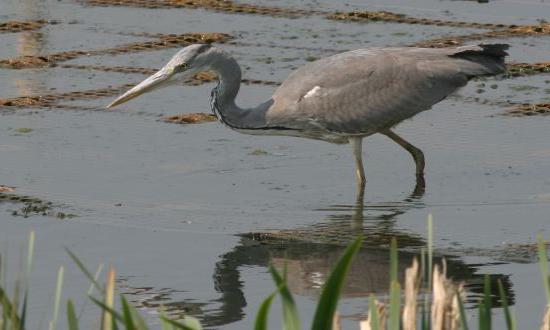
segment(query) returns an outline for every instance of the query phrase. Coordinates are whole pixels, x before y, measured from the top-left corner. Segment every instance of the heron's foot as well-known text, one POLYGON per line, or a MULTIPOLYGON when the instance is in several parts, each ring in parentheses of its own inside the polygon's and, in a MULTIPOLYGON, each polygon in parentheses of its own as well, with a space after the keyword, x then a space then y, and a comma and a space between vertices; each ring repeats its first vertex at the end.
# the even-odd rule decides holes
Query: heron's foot
POLYGON ((380 133, 385 135, 391 139, 402 147, 409 152, 413 159, 415 163, 416 167, 416 173, 417 177, 419 176, 423 176, 424 171, 425 167, 425 157, 423 152, 418 148, 408 142, 402 138, 394 132, 390 130, 386 130, 381 132, 380 133))

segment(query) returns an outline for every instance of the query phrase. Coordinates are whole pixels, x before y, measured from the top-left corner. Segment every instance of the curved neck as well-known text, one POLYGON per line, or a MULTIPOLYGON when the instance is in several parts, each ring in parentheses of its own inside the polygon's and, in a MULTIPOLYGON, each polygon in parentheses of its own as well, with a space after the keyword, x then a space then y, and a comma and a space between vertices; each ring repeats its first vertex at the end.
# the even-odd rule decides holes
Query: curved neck
POLYGON ((217 99, 218 105, 222 108, 230 108, 234 107, 238 108, 235 103, 235 100, 240 88, 242 72, 239 65, 234 58, 222 51, 217 54, 214 62, 211 65, 211 69, 215 71, 218 75, 219 83, 217 87, 217 99))
POLYGON ((213 111, 223 123, 234 129, 252 129, 265 126, 265 113, 269 107, 270 102, 263 103, 254 108, 244 109, 236 105, 235 100, 239 91, 241 82, 241 70, 239 65, 233 57, 223 51, 219 50, 210 64, 210 68, 217 73, 219 81, 218 85, 212 90, 211 105, 213 111))

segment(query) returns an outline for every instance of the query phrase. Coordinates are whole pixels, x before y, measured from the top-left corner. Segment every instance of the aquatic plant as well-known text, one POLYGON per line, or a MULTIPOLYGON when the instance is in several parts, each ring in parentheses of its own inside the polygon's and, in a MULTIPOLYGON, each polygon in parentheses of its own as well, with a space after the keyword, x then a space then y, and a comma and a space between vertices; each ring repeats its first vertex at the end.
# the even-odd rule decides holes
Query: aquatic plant
MULTIPOLYGON (((369 309, 366 319, 359 321, 360 330, 412 330, 469 329, 464 304, 464 288, 462 283, 456 283, 446 277, 446 263, 433 265, 433 224, 430 216, 428 220, 428 247, 422 250, 420 261, 414 259, 411 266, 407 268, 405 273, 404 290, 398 280, 398 256, 397 241, 393 238, 390 249, 390 290, 387 304, 382 303, 372 294, 369 299, 369 309)), ((108 271, 105 285, 100 284, 98 279, 103 268, 101 264, 95 273, 90 272, 75 254, 68 250, 69 256, 90 282, 88 297, 99 308, 101 321, 98 328, 102 330, 128 329, 137 330, 146 330, 151 328, 137 310, 121 293, 118 297, 120 304, 115 304, 115 269, 111 267, 108 271)), ((32 269, 35 237, 32 231, 29 237, 26 267, 15 280, 12 296, 8 295, 6 288, 6 270, 0 257, 0 330, 20 330, 26 328, 28 298, 29 300, 28 280, 32 269)), ((326 329, 341 330, 340 317, 337 311, 337 306, 344 281, 352 260, 362 246, 363 239, 360 235, 346 249, 332 270, 322 290, 312 322, 311 329, 326 329)), ((282 305, 282 322, 284 330, 300 330, 302 326, 294 298, 288 287, 285 268, 281 274, 271 265, 269 271, 277 288, 260 304, 253 327, 258 330, 268 329, 269 310, 274 299, 279 295, 282 305)), ((489 330, 493 328, 491 290, 489 277, 485 276, 483 294, 477 304, 477 330, 489 330)), ((550 276, 545 241, 538 235, 537 245, 544 290, 548 301, 541 329, 550 329, 550 276)), ((159 313, 159 320, 163 330, 199 330, 203 328, 198 319, 188 316, 178 320, 169 319, 162 307, 159 313)), ((64 268, 60 267, 58 272, 52 316, 48 326, 50 330, 56 329, 59 322, 58 317, 60 313, 64 268)), ((502 282, 498 281, 498 290, 507 330, 516 330, 516 324, 502 282)), ((73 301, 69 299, 66 303, 66 327, 71 330, 78 330, 80 325, 73 301)))

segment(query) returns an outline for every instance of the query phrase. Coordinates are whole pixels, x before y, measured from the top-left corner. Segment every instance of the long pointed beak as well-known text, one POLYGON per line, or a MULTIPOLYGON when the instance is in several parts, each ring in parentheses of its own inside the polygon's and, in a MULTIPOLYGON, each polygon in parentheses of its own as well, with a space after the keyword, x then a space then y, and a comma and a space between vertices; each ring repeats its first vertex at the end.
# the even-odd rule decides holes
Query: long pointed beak
POLYGON ((120 96, 111 103, 106 106, 106 108, 111 108, 126 102, 130 100, 154 89, 173 76, 175 70, 165 67, 160 70, 143 81, 120 96))

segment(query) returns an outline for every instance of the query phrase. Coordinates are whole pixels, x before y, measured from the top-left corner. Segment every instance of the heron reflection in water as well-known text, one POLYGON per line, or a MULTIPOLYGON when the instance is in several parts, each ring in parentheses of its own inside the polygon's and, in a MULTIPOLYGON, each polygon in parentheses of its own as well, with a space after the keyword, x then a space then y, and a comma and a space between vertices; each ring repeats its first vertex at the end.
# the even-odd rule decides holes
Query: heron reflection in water
MULTIPOLYGON (((246 279, 240 275, 243 269, 273 265, 280 270, 286 265, 288 286, 295 295, 317 297, 334 264, 342 254, 349 241, 361 233, 368 238, 352 264, 342 291, 342 298, 368 298, 370 294, 387 295, 389 288, 388 272, 390 259, 387 247, 392 237, 397 237, 400 248, 407 249, 398 253, 399 279, 403 284, 405 266, 409 266, 414 258, 419 258, 419 254, 414 252, 427 244, 422 236, 402 230, 395 226, 397 218, 410 210, 424 207, 421 200, 422 194, 415 191, 401 201, 374 204, 358 202, 352 205, 333 205, 316 211, 324 213, 323 220, 312 225, 294 230, 243 234, 234 248, 221 256, 213 271, 213 285, 219 297, 206 302, 199 302, 192 300, 173 300, 166 296, 161 300, 147 303, 148 308, 155 312, 162 305, 169 314, 177 315, 182 314, 198 316, 205 327, 219 327, 245 319, 247 300, 245 293, 246 279)), ((479 265, 468 265, 456 256, 436 255, 434 262, 439 264, 445 257, 448 275, 455 281, 464 281, 468 296, 466 301, 475 301, 483 292, 484 275, 478 272, 479 265)), ((496 284, 498 279, 503 282, 509 304, 514 304, 514 296, 510 276, 502 274, 490 274, 494 307, 500 306, 499 294, 496 284)), ((185 296, 186 292, 182 292, 178 297, 185 296)))
POLYGON ((423 152, 395 133, 392 128, 402 121, 430 108, 467 83, 472 78, 485 75, 494 75, 505 71, 504 60, 508 44, 486 44, 437 49, 412 47, 359 49, 338 54, 309 63, 294 71, 278 88, 270 99, 253 108, 240 108, 235 102, 241 83, 241 68, 235 59, 220 48, 207 44, 195 44, 183 48, 160 70, 113 101, 108 108, 124 103, 142 94, 164 86, 181 83, 197 73, 210 70, 217 73, 220 82, 211 92, 211 109, 222 123, 238 132, 255 135, 279 135, 309 138, 340 144, 350 144, 355 158, 358 192, 358 197, 362 199, 366 181, 362 157, 362 142, 364 138, 377 133, 385 135, 408 151, 415 161, 418 181, 422 184, 425 164, 423 152))

